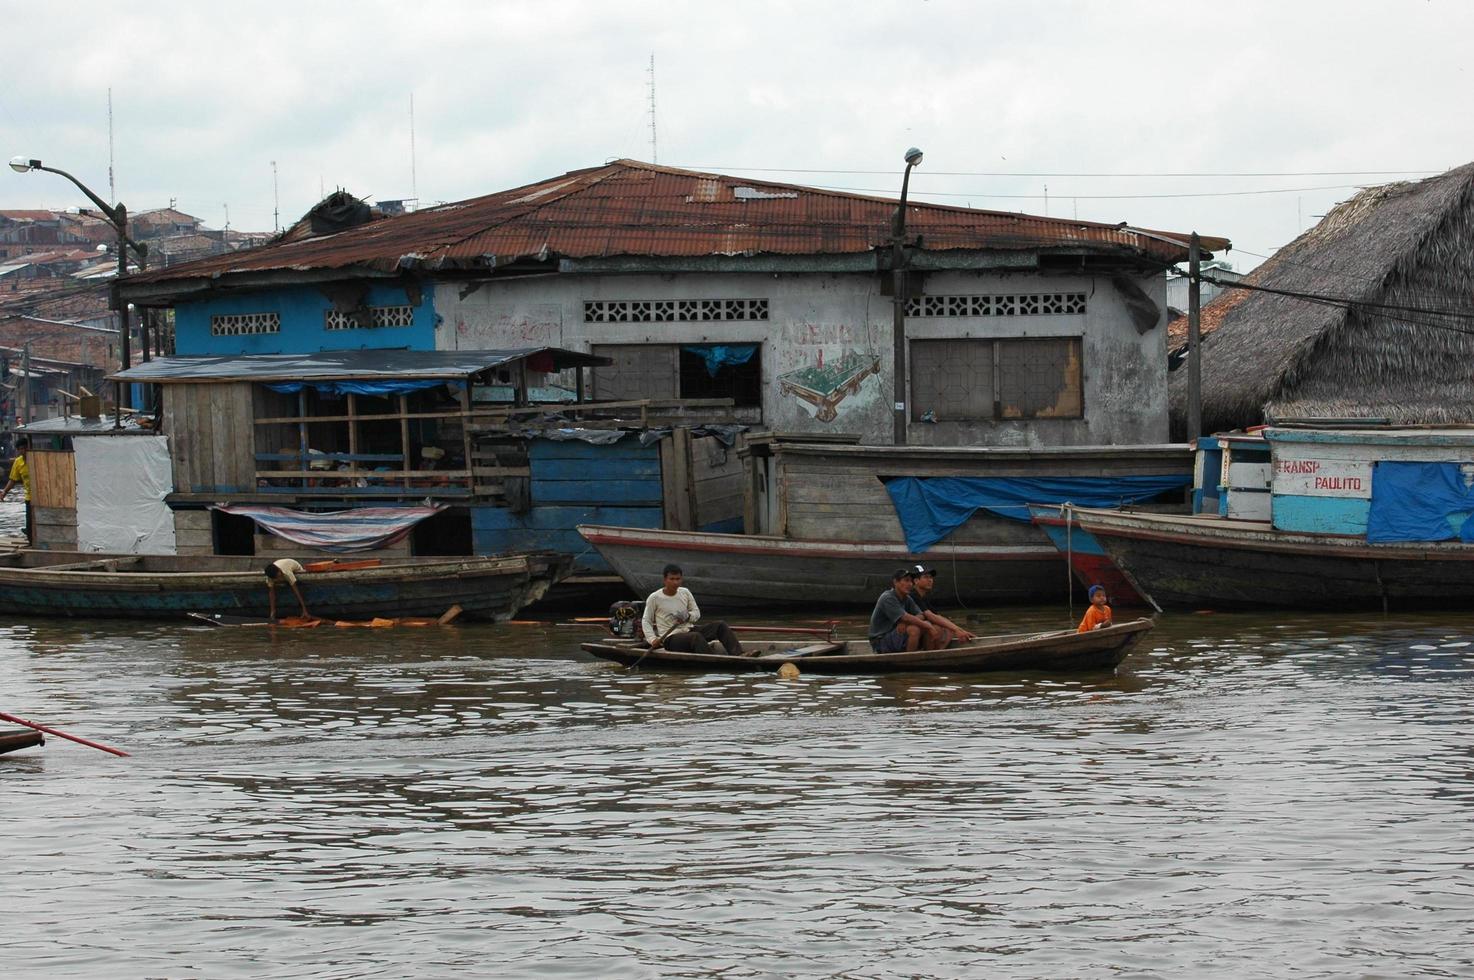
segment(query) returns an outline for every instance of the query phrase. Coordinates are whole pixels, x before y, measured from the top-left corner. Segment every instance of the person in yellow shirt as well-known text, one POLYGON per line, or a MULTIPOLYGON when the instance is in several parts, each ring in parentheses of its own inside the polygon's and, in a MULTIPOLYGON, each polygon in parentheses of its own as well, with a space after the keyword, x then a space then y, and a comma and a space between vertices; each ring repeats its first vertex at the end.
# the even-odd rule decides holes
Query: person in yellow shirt
POLYGON ((1107 596, 1103 587, 1097 584, 1091 586, 1087 592, 1091 603, 1079 625, 1077 632, 1083 633, 1107 627, 1112 625, 1112 612, 1107 602, 1107 596))
POLYGON ((16 454, 9 470, 8 480, 0 494, 0 501, 6 499, 11 489, 18 483, 23 486, 25 506, 25 533, 28 544, 33 544, 32 537, 33 522, 31 481, 28 467, 24 455, 30 444, 29 438, 25 436, 18 436, 15 441, 16 454))

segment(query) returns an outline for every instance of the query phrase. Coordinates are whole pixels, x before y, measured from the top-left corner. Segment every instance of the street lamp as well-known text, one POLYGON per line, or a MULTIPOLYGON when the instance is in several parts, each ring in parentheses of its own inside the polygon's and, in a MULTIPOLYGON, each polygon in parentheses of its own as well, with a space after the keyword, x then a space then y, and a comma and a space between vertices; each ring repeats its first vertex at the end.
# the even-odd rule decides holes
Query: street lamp
MULTIPOLYGON (((131 365, 131 331, 127 304, 122 301, 119 287, 127 274, 127 249, 131 246, 139 257, 140 265, 146 263, 147 247, 134 241, 127 235, 127 210, 121 202, 110 206, 89 188, 72 175, 60 169, 43 165, 41 160, 17 156, 8 161, 10 168, 18 173, 41 171, 57 174, 68 179, 90 199, 106 217, 118 235, 118 272, 110 297, 113 307, 117 312, 120 320, 121 368, 126 371, 131 365)), ((119 406, 129 407, 129 387, 119 382, 117 400, 119 406)))
POLYGON ((913 147, 906 151, 904 158, 906 165, 899 203, 892 220, 891 234, 892 242, 893 341, 894 445, 907 444, 907 404, 905 314, 907 301, 905 286, 905 251, 904 246, 907 194, 911 169, 922 162, 923 153, 919 148, 913 147))

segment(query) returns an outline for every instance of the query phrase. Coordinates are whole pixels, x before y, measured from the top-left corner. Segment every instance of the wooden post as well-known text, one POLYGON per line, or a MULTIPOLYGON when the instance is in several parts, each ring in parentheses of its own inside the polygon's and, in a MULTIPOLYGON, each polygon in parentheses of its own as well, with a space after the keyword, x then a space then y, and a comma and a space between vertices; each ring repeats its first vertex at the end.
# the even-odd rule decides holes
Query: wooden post
POLYGON ((585 375, 583 367, 575 367, 576 391, 576 401, 582 403, 585 399, 585 375))
MULTIPOLYGON (((401 441, 401 468, 405 471, 412 469, 409 438, 409 428, 407 396, 402 394, 398 398, 401 441)), ((410 485, 410 479, 407 475, 402 478, 404 489, 408 489, 410 485)))
POLYGON ((298 392, 299 442, 299 454, 298 467, 304 474, 301 479, 301 485, 304 489, 309 486, 309 478, 305 473, 308 469, 308 459, 309 439, 306 406, 306 391, 305 387, 298 392))
POLYGON ((1194 444, 1202 432, 1201 393, 1200 281, 1200 239, 1198 233, 1192 232, 1189 249, 1188 373, 1187 438, 1190 444, 1194 444))
POLYGON ((460 395, 462 413, 461 418, 463 449, 464 467, 467 472, 467 486, 474 496, 476 489, 476 479, 471 432, 472 392, 472 379, 467 377, 460 395))
MULTIPOLYGON (((348 451, 351 456, 357 456, 359 451, 358 444, 357 419, 357 403, 355 394, 351 393, 346 395, 348 422, 348 451)), ((358 460, 351 458, 349 468, 350 475, 355 475, 358 470, 358 460)))

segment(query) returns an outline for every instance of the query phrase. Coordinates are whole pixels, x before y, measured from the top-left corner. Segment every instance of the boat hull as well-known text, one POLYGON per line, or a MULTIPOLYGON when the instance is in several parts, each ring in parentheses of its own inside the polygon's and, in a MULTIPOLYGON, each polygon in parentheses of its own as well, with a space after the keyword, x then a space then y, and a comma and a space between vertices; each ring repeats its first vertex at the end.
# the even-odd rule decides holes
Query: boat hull
MULTIPOLYGON (((118 570, 59 570, 49 567, 0 567, 0 613, 25 616, 73 616, 141 618, 175 618, 191 612, 264 618, 268 612, 268 595, 260 560, 197 559, 86 555, 70 556, 49 554, 30 561, 70 558, 116 563, 118 570)), ((545 594, 550 586, 567 574, 571 561, 567 556, 537 553, 486 558, 425 559, 385 563, 374 568, 301 574, 298 579, 311 612, 318 617, 341 619, 438 616, 458 604, 467 618, 503 621, 545 594)), ((278 614, 295 615, 298 605, 288 586, 278 586, 278 614)))
POLYGON ((1058 506, 1029 505, 1029 510, 1034 524, 1042 530, 1069 564, 1077 581, 1085 588, 1098 584, 1105 588, 1113 606, 1135 608, 1149 607, 1151 603, 1137 592, 1136 588, 1114 563, 1099 541, 1076 521, 1066 519, 1058 506))
POLYGON ((761 608, 804 606, 872 606, 880 593, 889 587, 896 568, 922 562, 939 570, 936 595, 942 604, 994 604, 1065 598, 1068 584, 1062 558, 1052 545, 952 546, 940 545, 919 556, 901 545, 865 544, 843 541, 799 541, 772 536, 701 533, 585 525, 578 528, 638 596, 645 596, 661 587, 663 566, 678 563, 704 606, 723 608, 761 608))
POLYGON ((823 674, 1027 672, 1033 671, 1066 672, 1113 670, 1154 624, 1148 619, 1139 619, 1088 633, 1064 631, 982 638, 979 642, 941 650, 877 654, 870 650, 868 640, 850 640, 841 645, 845 652, 805 656, 798 650, 766 649, 767 643, 756 656, 743 657, 646 649, 631 641, 592 642, 580 645, 586 653, 630 667, 721 672, 774 672, 785 663, 794 663, 801 672, 823 674))
POLYGON ((45 738, 41 732, 29 729, 0 731, 0 755, 34 746, 41 746, 45 744, 45 738))
POLYGON ((1455 543, 1408 545, 1374 545, 1353 537, 1282 532, 1262 524, 1207 517, 1183 517, 1076 510, 1077 520, 1095 537, 1128 579, 1162 606, 1234 609, 1263 607, 1372 610, 1466 605, 1474 591, 1474 546, 1455 543))

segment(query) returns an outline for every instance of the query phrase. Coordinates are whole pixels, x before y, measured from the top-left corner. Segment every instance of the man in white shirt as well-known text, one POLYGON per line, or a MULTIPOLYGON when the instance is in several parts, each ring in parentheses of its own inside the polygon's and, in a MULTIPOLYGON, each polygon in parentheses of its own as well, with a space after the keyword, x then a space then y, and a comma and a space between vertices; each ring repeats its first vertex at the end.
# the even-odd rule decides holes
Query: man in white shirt
POLYGON ((297 575, 304 571, 303 566, 294 559, 284 558, 275 561, 265 567, 264 571, 266 576, 269 596, 269 620, 276 621, 276 584, 282 580, 286 581, 300 603, 302 619, 313 619, 308 611, 303 594, 297 582, 297 575))
POLYGON ((742 646, 730 627, 722 620, 694 626, 702 616, 691 592, 682 586, 683 574, 679 566, 670 563, 663 569, 663 587, 650 595, 645 601, 642 628, 644 638, 652 649, 663 648, 679 652, 703 652, 744 656, 742 646))

